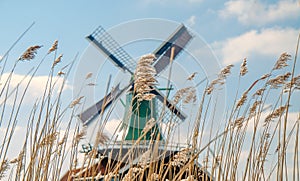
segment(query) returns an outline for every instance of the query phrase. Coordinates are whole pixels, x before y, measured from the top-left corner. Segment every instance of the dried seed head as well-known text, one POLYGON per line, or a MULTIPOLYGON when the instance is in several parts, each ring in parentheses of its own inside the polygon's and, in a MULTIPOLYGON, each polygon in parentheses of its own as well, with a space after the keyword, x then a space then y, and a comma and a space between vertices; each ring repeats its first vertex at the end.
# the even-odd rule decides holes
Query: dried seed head
POLYGON ((211 84, 210 86, 208 86, 205 90, 205 91, 209 96, 211 94, 214 88, 211 84))
POLYGON ((192 103, 196 102, 197 98, 196 93, 196 89, 193 87, 187 87, 182 89, 181 89, 176 92, 173 99, 174 103, 177 104, 182 100, 183 100, 183 103, 188 104, 188 103, 192 103))
POLYGON ((261 96, 265 90, 265 88, 260 88, 262 89, 258 89, 253 95, 254 96, 261 96))
POLYGON ((248 92, 249 91, 244 92, 242 96, 238 102, 236 106, 236 108, 238 108, 242 106, 245 102, 247 100, 247 96, 248 92))
POLYGON ((58 76, 62 76, 66 74, 65 73, 61 71, 60 70, 57 74, 58 76))
POLYGON ((225 79, 231 72, 231 68, 235 65, 230 64, 228 65, 224 68, 222 69, 219 75, 221 77, 225 79))
POLYGON ((263 102, 261 101, 255 101, 250 109, 250 115, 256 114, 255 113, 258 105, 259 105, 263 102))
POLYGON ((58 133, 56 132, 52 132, 54 133, 51 133, 45 136, 41 141, 39 145, 40 146, 52 145, 57 138, 58 133))
POLYGON ((285 83, 289 78, 291 74, 290 72, 285 73, 287 74, 281 75, 280 75, 272 79, 268 80, 267 85, 270 85, 272 89, 273 88, 278 88, 283 85, 285 84, 285 83))
POLYGON ((283 52, 277 61, 273 69, 273 70, 277 70, 282 68, 288 66, 287 61, 291 59, 291 55, 289 55, 289 54, 285 52, 284 54, 283 52))
POLYGON ((265 125, 267 124, 272 120, 281 116, 287 108, 289 106, 281 106, 278 108, 270 114, 265 118, 265 125))
POLYGON ((189 160, 189 158, 192 152, 192 150, 188 148, 184 148, 186 149, 183 149, 179 152, 175 154, 170 163, 173 167, 174 166, 180 167, 185 165, 189 160))
POLYGON ((34 59, 38 49, 39 49, 43 46, 37 45, 29 47, 21 56, 20 56, 18 60, 29 60, 27 61, 34 59))
POLYGON ((81 131, 76 134, 75 138, 75 142, 77 143, 84 138, 87 132, 87 128, 85 127, 83 127, 81 131))
POLYGON ((87 73, 85 79, 88 79, 92 77, 93 73, 92 72, 88 72, 90 73, 87 73))
POLYGON ((179 90, 175 93, 174 99, 174 103, 177 104, 182 98, 187 91, 188 88, 184 88, 179 90))
POLYGON ((148 62, 145 64, 152 63, 153 63, 154 59, 156 59, 155 55, 153 54, 145 54, 147 55, 143 55, 141 58, 141 62, 143 63, 144 62, 148 62))
POLYGON ((240 71, 240 75, 243 76, 248 72, 247 64, 247 60, 248 59, 244 58, 243 63, 241 65, 240 71))
POLYGON ((149 101, 153 99, 156 95, 151 93, 144 93, 146 94, 142 95, 142 100, 146 100, 149 101))
POLYGON ((58 40, 55 40, 52 46, 48 51, 48 55, 49 54, 54 51, 57 50, 58 44, 58 40))
POLYGON ((63 55, 61 53, 58 57, 53 63, 52 67, 56 66, 57 64, 61 62, 61 59, 63 55))
POLYGON ((293 77, 291 81, 287 82, 284 87, 285 90, 283 91, 287 92, 291 89, 289 88, 295 88, 293 89, 299 90, 300 88, 300 75, 293 77))
POLYGON ((243 125, 244 119, 246 118, 242 117, 239 117, 241 118, 238 118, 234 121, 233 126, 234 127, 236 127, 240 129, 243 125))
POLYGON ((72 108, 76 105, 79 104, 80 104, 81 99, 85 97, 83 96, 82 96, 78 98, 74 100, 73 100, 69 107, 72 108))
POLYGON ((259 79, 262 80, 263 80, 271 76, 271 74, 265 74, 259 79))
POLYGON ((205 92, 209 95, 211 94, 214 89, 216 85, 223 85, 225 82, 225 80, 230 73, 231 73, 231 69, 233 66, 234 65, 230 64, 228 65, 224 68, 221 71, 218 75, 218 78, 212 81, 205 90, 205 92))
POLYGON ((197 73, 198 72, 195 72, 193 73, 186 79, 190 81, 191 80, 193 80, 197 73))
POLYGON ((23 166, 24 151, 23 149, 19 154, 17 158, 15 158, 9 162, 12 164, 16 164, 17 166, 16 173, 19 177, 22 167, 23 169, 24 164, 23 166))
MULTIPOLYGON (((126 181, 139 180, 143 180, 140 177, 143 173, 145 170, 146 169, 138 165, 136 165, 134 166, 129 168, 128 172, 126 173, 122 179, 122 181, 126 181)), ((106 178, 105 176, 104 180, 111 180, 111 178, 107 179, 106 178)))
POLYGON ((10 161, 11 164, 18 163, 19 159, 18 161, 18 157, 15 158, 10 161))
POLYGON ((214 87, 218 84, 222 84, 220 85, 224 84, 220 82, 223 80, 220 78, 216 78, 218 79, 213 80, 208 86, 205 90, 205 91, 209 96, 211 94, 214 89, 214 87))
POLYGON ((136 97, 138 101, 147 100, 151 100, 156 96, 153 94, 149 93, 152 89, 151 87, 157 84, 157 80, 155 79, 156 71, 152 64, 155 58, 156 57, 152 54, 148 54, 141 57, 138 62, 134 75, 134 91, 136 95, 136 97))
POLYGON ((186 104, 191 103, 195 103, 197 99, 196 93, 196 89, 193 87, 192 86, 189 90, 189 91, 185 97, 186 98, 182 101, 186 104))

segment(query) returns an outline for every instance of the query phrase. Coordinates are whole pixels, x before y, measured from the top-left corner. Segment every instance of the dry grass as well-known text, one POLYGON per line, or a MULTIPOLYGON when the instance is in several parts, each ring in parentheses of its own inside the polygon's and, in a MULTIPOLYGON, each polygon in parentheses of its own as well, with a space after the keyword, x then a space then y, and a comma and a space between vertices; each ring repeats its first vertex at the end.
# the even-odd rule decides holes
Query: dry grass
MULTIPOLYGON (((153 151, 140 155, 143 160, 136 163, 131 158, 136 146, 145 144, 142 138, 156 123, 160 124, 162 120, 151 119, 145 128, 140 139, 136 140, 125 156, 117 161, 108 159, 103 155, 99 155, 95 147, 88 149, 84 155, 83 163, 77 161, 83 156, 79 155, 80 142, 86 135, 86 129, 82 127, 75 117, 76 111, 80 108, 83 97, 79 95, 75 100, 70 100, 67 104, 62 102, 63 91, 71 66, 67 72, 55 69, 58 63, 62 63, 62 55, 56 57, 59 42, 56 40, 34 70, 27 75, 30 79, 21 93, 17 86, 13 93, 10 84, 16 67, 23 62, 17 61, 9 72, 10 76, 5 80, 1 79, 2 84, 0 92, 2 98, 0 125, 6 125, 0 149, 0 178, 15 180, 59 180, 64 175, 65 167, 73 171, 65 176, 70 179, 90 177, 109 180, 115 177, 124 180, 166 180, 171 178, 175 180, 201 180, 209 179, 207 173, 216 180, 299 180, 299 130, 300 112, 297 118, 291 117, 290 102, 293 96, 300 86, 299 75, 295 75, 295 66, 298 56, 294 58, 292 70, 287 71, 292 56, 284 52, 277 61, 271 71, 256 80, 240 95, 238 90, 232 107, 223 120, 223 126, 219 126, 217 131, 212 130, 215 121, 209 121, 207 115, 210 109, 214 110, 214 106, 211 100, 218 88, 224 86, 231 73, 233 65, 229 65, 222 69, 217 78, 211 82, 203 92, 201 96, 194 87, 189 87, 179 90, 175 95, 174 104, 193 104, 198 110, 191 134, 192 138, 185 148, 174 155, 166 162, 157 161, 155 150, 158 146, 159 140, 150 140, 148 145, 153 151), (35 103, 27 117, 19 115, 27 89, 40 66, 53 53, 53 66, 49 68, 49 75, 43 95, 35 103), (26 135, 22 140, 22 146, 14 158, 8 158, 12 138, 16 135, 16 130, 20 117, 27 120, 26 135), (272 109, 266 116, 265 109, 273 89, 279 90, 275 100, 272 96, 272 109), (130 165, 127 172, 122 175, 118 174, 125 161, 130 165), (57 85, 56 73, 64 78, 63 84, 57 85), (59 87, 59 94, 55 97, 53 93, 55 85, 59 87), (107 163, 105 171, 101 171, 99 163, 107 163), (6 106, 8 100, 13 100, 12 109, 6 106), (201 167, 194 167, 194 162, 201 162, 201 167), (206 127, 210 127, 209 136, 205 135, 206 127), (289 163, 290 159, 287 157, 292 157, 293 163, 289 163), (62 130, 62 123, 66 126, 62 130)), ((135 76, 135 85, 134 90, 140 100, 151 100, 156 96, 150 94, 151 88, 157 83, 154 76, 156 71, 150 66, 155 56, 147 55, 140 59, 135 76)), ((110 141, 113 145, 114 140, 108 140, 103 131, 109 115, 98 118, 103 122, 96 134, 96 143, 103 144, 110 141)), ((31 46, 20 56, 19 60, 32 60, 36 58, 37 50, 43 46, 31 46)), ((252 71, 247 69, 247 62, 245 58, 240 67, 239 80, 252 71)), ((186 79, 191 80, 195 77, 196 73, 194 73, 186 79)), ((92 78, 92 74, 87 74, 86 79, 92 78)), ((171 138, 167 134, 166 143, 171 138)))

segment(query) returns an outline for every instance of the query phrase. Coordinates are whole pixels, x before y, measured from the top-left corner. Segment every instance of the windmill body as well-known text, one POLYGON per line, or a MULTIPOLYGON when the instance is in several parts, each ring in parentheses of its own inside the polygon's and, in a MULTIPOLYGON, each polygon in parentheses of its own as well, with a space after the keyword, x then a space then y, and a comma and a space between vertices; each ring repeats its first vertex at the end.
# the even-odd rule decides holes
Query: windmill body
MULTIPOLYGON (((143 136, 144 131, 148 121, 152 118, 152 119, 157 120, 157 104, 156 99, 150 100, 152 101, 144 100, 140 102, 136 100, 138 99, 134 99, 134 94, 133 92, 129 92, 126 96, 126 102, 124 115, 123 119, 122 128, 125 131, 126 135, 124 139, 124 140, 128 141, 133 140, 138 140, 141 136, 142 138, 140 139, 147 140, 156 140, 159 133, 157 123, 143 136)), ((161 140, 162 136, 160 135, 159 139, 161 140)))

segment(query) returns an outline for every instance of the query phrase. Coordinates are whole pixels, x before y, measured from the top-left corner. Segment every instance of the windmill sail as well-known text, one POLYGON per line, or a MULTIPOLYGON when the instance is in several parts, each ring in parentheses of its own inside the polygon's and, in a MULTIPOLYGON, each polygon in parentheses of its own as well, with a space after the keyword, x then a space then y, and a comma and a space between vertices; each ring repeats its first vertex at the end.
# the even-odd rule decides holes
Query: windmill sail
POLYGON ((105 111, 108 106, 115 100, 119 98, 121 94, 127 90, 129 86, 126 87, 122 89, 119 88, 119 83, 113 90, 102 99, 92 106, 90 107, 80 114, 78 116, 84 125, 88 125, 95 117, 105 111))
POLYGON ((169 65, 170 61, 171 51, 171 47, 175 47, 174 55, 173 59, 175 59, 177 56, 184 48, 190 40, 191 40, 192 36, 184 25, 181 25, 162 45, 156 50, 152 53, 157 57, 157 59, 154 64, 155 64, 154 67, 156 70, 157 74, 159 74, 161 72, 169 65))
POLYGON ((107 33, 100 25, 91 35, 87 36, 87 39, 94 45, 102 51, 105 55, 109 57, 112 62, 118 67, 125 71, 130 72, 132 75, 134 71, 136 66, 136 63, 132 57, 114 40, 109 33, 107 33))

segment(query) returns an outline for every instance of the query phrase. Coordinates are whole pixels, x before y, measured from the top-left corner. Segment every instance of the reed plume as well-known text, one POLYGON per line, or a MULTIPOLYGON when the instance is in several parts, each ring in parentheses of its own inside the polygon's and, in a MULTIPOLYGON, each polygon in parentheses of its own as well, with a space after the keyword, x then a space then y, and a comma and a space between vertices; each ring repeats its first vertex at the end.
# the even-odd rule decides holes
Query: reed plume
POLYGON ((84 97, 85 96, 80 96, 80 97, 72 101, 69 107, 72 108, 76 105, 80 104, 80 102, 84 97))
POLYGON ((58 40, 55 40, 51 47, 48 51, 48 55, 49 54, 54 51, 57 50, 58 46, 58 40))
POLYGON ((153 94, 149 92, 151 91, 153 86, 157 84, 157 81, 155 77, 156 73, 156 71, 152 64, 155 58, 156 57, 152 54, 148 54, 141 57, 138 62, 137 65, 134 75, 134 91, 138 100, 138 101, 147 100, 151 100, 156 96, 153 94))
POLYGON ((273 66, 273 70, 283 69, 281 68, 288 66, 287 61, 291 59, 291 55, 286 52, 285 52, 281 54, 274 67, 273 66))
POLYGON ((27 61, 34 59, 37 53, 37 50, 41 48, 43 46, 39 45, 34 45, 36 46, 32 46, 27 49, 19 58, 18 60, 29 60, 27 61))
POLYGON ((54 67, 59 63, 60 63, 63 56, 61 53, 58 57, 58 58, 55 59, 53 63, 52 67, 54 67))
POLYGON ((205 92, 209 95, 211 94, 214 89, 216 85, 223 85, 225 82, 225 80, 231 72, 231 68, 235 65, 230 64, 228 65, 222 69, 218 75, 218 77, 211 82, 205 90, 205 92))
POLYGON ((248 72, 247 64, 247 60, 245 57, 241 65, 240 70, 240 75, 243 76, 248 72))

